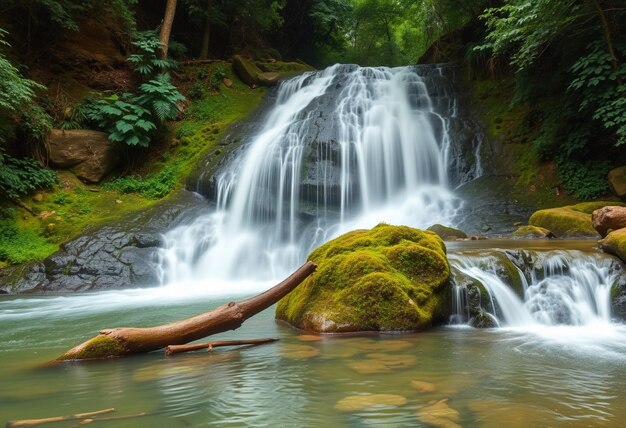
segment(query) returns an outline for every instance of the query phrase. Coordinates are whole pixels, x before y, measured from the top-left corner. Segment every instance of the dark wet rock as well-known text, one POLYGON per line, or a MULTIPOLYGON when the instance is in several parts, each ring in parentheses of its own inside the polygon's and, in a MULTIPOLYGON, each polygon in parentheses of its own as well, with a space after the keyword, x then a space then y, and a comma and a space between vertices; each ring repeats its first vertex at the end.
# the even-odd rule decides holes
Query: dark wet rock
POLYGON ((495 317, 489 313, 485 311, 481 311, 474 317, 470 320, 469 325, 475 328, 494 328, 499 326, 497 321, 495 317))
POLYGON ((183 213, 196 212, 195 207, 205 206, 203 198, 184 191, 181 195, 144 212, 134 214, 120 222, 97 229, 62 245, 61 250, 41 262, 11 267, 0 271, 0 291, 11 294, 28 293, 52 294, 56 293, 155 286, 159 283, 158 272, 157 251, 163 244, 161 232, 173 226, 183 218, 183 213))

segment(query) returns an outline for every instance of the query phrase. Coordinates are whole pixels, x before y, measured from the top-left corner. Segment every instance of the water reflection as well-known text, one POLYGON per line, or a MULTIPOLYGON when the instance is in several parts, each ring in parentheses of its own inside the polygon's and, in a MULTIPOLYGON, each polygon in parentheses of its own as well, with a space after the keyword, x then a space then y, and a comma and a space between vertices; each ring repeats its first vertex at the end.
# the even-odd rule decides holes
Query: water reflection
POLYGON ((271 309, 247 321, 241 329, 216 336, 222 338, 281 337, 279 343, 166 357, 160 352, 134 358, 90 364, 69 364, 52 368, 41 368, 42 364, 101 328, 123 319, 125 323, 145 325, 184 317, 224 302, 199 300, 194 303, 148 306, 141 311, 114 310, 67 318, 59 313, 45 324, 5 318, 0 333, 0 360, 4 368, 0 373, 0 423, 13 419, 46 417, 115 407, 117 416, 145 412, 150 415, 119 422, 115 426, 277 426, 294 427, 467 426, 490 427, 507 420, 507 426, 555 426, 588 425, 619 426, 626 416, 622 403, 626 397, 626 328, 613 325, 610 334, 599 327, 594 336, 577 327, 542 334, 503 329, 484 331, 471 329, 445 328, 416 335, 351 337, 321 337, 305 335, 273 320, 271 309), (570 346, 565 337, 578 337, 570 346))

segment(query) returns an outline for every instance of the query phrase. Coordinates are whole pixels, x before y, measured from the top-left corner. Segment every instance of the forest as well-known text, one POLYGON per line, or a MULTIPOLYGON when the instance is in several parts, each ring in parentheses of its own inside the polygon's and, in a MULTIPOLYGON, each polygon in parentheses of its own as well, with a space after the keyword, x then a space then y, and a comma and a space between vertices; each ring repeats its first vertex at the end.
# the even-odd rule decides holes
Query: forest
POLYGON ((8 426, 230 426, 435 427, 622 426, 626 416, 626 33, 626 0, 0 0, 0 363, 0 421, 8 426))
MULTIPOLYGON (((179 159, 155 164, 157 157, 170 155, 165 145, 181 115, 194 115, 194 106, 182 114, 180 107, 201 99, 206 91, 218 93, 221 81, 226 75, 224 66, 215 67, 207 85, 185 83, 183 63, 224 60, 238 54, 261 60, 299 60, 319 69, 337 62, 374 66, 394 66, 429 62, 456 62, 462 66, 468 82, 484 103, 488 125, 497 138, 528 141, 524 156, 526 174, 534 175, 544 165, 556 165, 555 188, 584 201, 608 194, 607 172, 622 164, 626 153, 626 38, 623 26, 626 4, 617 0, 560 1, 352 0, 252 0, 232 1, 210 0, 153 1, 4 0, 0 1, 0 130, 0 187, 3 206, 0 258, 9 263, 44 255, 58 244, 58 238, 45 236, 45 225, 16 220, 15 208, 29 205, 24 201, 39 188, 58 188, 60 181, 45 150, 50 129, 100 129, 123 148, 122 164, 104 180, 104 188, 142 194, 150 199, 163 197, 183 181, 179 159), (96 56, 83 54, 103 36, 109 41, 96 56), (171 36, 163 37, 165 8, 172 8, 171 36), (19 240, 24 251, 10 247, 19 240), (506 112, 491 118, 492 110, 506 112), (89 34, 81 34, 96 21, 89 34)), ((63 191, 54 194, 62 206, 69 194, 63 191)), ((193 125, 183 124, 174 132, 183 133, 193 125)), ((208 72, 199 70, 196 78, 208 72)))

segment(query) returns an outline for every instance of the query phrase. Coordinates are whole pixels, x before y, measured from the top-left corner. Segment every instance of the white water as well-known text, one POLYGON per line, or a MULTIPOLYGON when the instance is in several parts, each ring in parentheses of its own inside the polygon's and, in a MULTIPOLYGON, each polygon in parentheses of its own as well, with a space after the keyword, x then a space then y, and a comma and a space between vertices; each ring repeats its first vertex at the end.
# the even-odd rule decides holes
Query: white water
MULTIPOLYGON (((518 269, 519 279, 523 286, 524 295, 520 296, 498 275, 500 260, 492 254, 487 253, 475 254, 458 254, 450 256, 451 265, 464 275, 480 282, 489 296, 481 296, 483 308, 496 317, 501 327, 542 335, 555 340, 579 340, 585 337, 600 339, 604 335, 612 339, 619 325, 613 323, 611 318, 610 293, 620 274, 620 269, 616 269, 616 262, 609 257, 577 251, 560 251, 532 252, 532 264, 525 274, 518 269)), ((467 309, 458 301, 468 301, 463 295, 463 286, 457 286, 455 291, 456 301, 456 311, 455 320, 467 320, 467 309)))
MULTIPOLYGON (((447 173, 451 143, 447 117, 436 111, 423 78, 418 75, 414 67, 393 68, 365 68, 337 65, 320 72, 306 74, 286 82, 280 87, 277 102, 265 120, 263 129, 252 139, 245 151, 218 179, 217 209, 166 234, 167 251, 162 252, 164 283, 181 284, 248 278, 282 278, 305 260, 307 254, 318 245, 348 230, 372 227, 381 222, 425 228, 435 223, 452 224, 461 202, 450 189, 447 173), (316 141, 317 134, 325 134, 325 141, 316 141)), ((449 115, 457 114, 454 107, 449 115)))

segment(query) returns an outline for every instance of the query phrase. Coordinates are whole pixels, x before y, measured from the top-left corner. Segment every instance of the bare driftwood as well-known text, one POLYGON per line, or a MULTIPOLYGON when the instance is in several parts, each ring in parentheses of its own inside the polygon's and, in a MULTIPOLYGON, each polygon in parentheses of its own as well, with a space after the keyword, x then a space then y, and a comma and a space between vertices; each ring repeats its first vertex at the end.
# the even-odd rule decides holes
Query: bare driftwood
POLYGON ((169 356, 173 354, 205 349, 211 350, 216 347, 230 346, 247 345, 256 345, 270 343, 278 341, 280 339, 272 338, 266 338, 262 339, 236 340, 206 342, 184 345, 170 345, 165 348, 165 354, 169 356))
POLYGON ((98 418, 91 418, 83 419, 78 423, 69 427, 70 428, 76 428, 93 423, 102 422, 109 422, 114 421, 125 420, 149 415, 149 413, 145 412, 140 413, 108 417, 98 418))
POLYGON ((30 419, 11 421, 6 424, 6 428, 11 428, 32 427, 55 422, 78 420, 89 420, 96 416, 114 412, 115 408, 111 408, 102 410, 63 416, 53 417, 38 419, 30 419))
POLYGON ((125 327, 101 330, 97 336, 71 349, 59 357, 54 361, 100 359, 120 357, 157 350, 169 345, 181 345, 214 334, 238 328, 248 318, 260 312, 278 301, 294 289, 305 279, 314 272, 317 266, 312 262, 307 262, 282 282, 263 293, 238 303, 230 302, 211 311, 186 319, 154 327, 144 328, 125 327))

